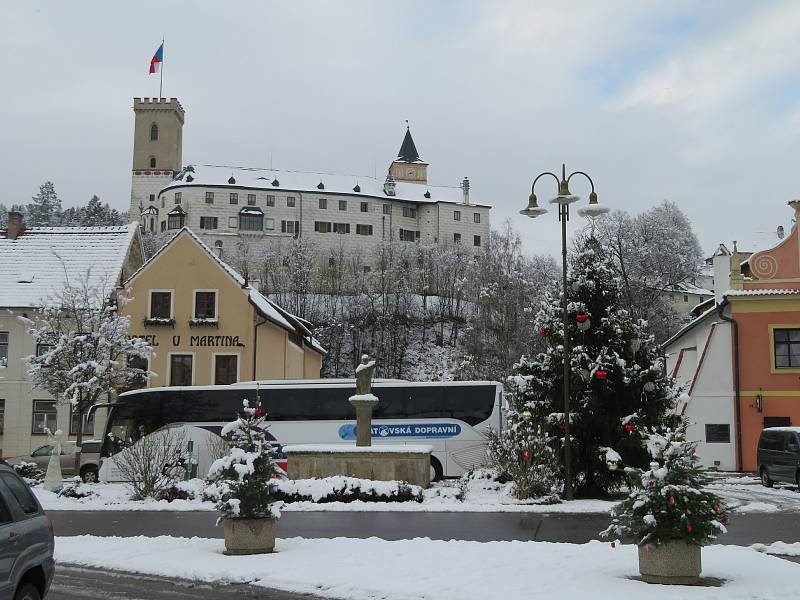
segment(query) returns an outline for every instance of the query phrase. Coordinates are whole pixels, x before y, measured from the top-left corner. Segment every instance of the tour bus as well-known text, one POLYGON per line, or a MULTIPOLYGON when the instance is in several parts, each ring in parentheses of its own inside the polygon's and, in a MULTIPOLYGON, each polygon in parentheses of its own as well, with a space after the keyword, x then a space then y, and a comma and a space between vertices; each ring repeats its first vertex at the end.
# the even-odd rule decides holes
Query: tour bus
MULTIPOLYGON (((212 461, 219 457, 221 427, 235 418, 246 398, 252 406, 260 405, 267 415, 268 435, 276 448, 276 456, 285 466, 285 456, 280 451, 285 444, 355 444, 355 411, 347 400, 355 391, 355 380, 273 380, 225 385, 148 388, 122 393, 114 403, 105 405, 109 410, 104 439, 100 477, 101 481, 122 481, 123 477, 114 463, 114 455, 146 435, 169 428, 180 428, 192 456, 193 474, 204 478, 212 461)), ((375 379, 371 392, 380 399, 373 412, 372 433, 373 444, 424 444, 432 446, 431 479, 459 476, 486 463, 488 431, 502 429, 502 384, 488 381, 466 382, 411 382, 400 380, 375 379)))

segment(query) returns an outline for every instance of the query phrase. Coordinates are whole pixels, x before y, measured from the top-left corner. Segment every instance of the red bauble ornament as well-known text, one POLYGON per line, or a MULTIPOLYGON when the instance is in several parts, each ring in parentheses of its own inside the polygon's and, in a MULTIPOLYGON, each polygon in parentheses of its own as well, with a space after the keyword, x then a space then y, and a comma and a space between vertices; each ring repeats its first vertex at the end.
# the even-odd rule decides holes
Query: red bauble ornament
POLYGON ((692 456, 696 455, 696 448, 692 448, 691 453, 692 456))
POLYGON ((611 548, 614 549, 616 548, 616 542, 611 542, 611 548))
POLYGON ((686 527, 687 532, 691 533, 693 530, 693 526, 691 524, 687 524, 686 527))
POLYGON ((624 429, 628 432, 633 432, 635 427, 631 424, 629 423, 624 425, 624 429))
POLYGON ((576 321, 579 323, 584 323, 589 318, 587 314, 582 312, 576 315, 576 321))
POLYGON ((566 429, 566 425, 565 423, 562 423, 558 425, 561 430, 565 430, 566 429))
POLYGON ((259 407, 255 409, 255 416, 258 417, 262 416, 263 412, 261 408, 259 407))
POLYGON ((648 483, 648 488, 653 488, 656 482, 650 481, 648 483))
POLYGON ((670 495, 668 497, 668 503, 670 506, 674 506, 675 502, 674 496, 670 495))
POLYGON ((602 369, 600 369, 595 372, 595 377, 599 380, 606 380, 607 376, 607 372, 602 369))
POLYGON ((717 504, 715 508, 716 512, 719 513, 720 513, 722 509, 720 504, 717 504))
POLYGON ((729 521, 729 519, 727 515, 726 515, 722 517, 722 521, 723 525, 728 525, 729 521))
POLYGON ((544 328, 540 328, 538 333, 540 337, 546 337, 548 333, 547 329, 544 328))
POLYGON ((526 450, 521 453, 521 456, 524 461, 528 461, 530 457, 529 451, 526 450))

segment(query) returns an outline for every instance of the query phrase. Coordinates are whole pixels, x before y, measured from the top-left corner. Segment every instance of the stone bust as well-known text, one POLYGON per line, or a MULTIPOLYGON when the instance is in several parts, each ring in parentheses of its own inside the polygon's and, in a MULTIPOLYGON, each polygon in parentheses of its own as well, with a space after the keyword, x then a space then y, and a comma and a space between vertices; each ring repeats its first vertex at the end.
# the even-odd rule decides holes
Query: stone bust
POLYGON ((372 381, 376 363, 375 360, 371 360, 367 354, 363 354, 361 359, 361 363, 356 367, 356 395, 366 395, 371 393, 372 381))

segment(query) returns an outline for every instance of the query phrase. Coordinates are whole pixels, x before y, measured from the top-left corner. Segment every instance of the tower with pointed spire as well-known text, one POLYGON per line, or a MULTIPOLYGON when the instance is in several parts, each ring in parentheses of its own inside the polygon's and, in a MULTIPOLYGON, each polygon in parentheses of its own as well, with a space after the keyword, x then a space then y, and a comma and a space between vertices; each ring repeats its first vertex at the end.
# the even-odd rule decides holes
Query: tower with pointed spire
POLYGON ((420 157, 410 132, 410 126, 407 125, 406 133, 397 157, 391 164, 389 168, 389 176, 395 181, 401 181, 427 184, 427 168, 429 165, 423 161, 420 157))

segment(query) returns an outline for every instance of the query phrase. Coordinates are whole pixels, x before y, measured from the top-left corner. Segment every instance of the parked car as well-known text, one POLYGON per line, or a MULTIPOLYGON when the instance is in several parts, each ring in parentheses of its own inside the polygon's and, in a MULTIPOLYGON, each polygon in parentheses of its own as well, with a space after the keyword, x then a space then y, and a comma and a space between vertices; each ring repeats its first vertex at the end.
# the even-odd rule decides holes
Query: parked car
POLYGON ((762 430, 757 451, 757 458, 758 470, 762 485, 772 487, 774 482, 785 482, 795 484, 800 490, 800 427, 774 427, 762 430))
POLYGON ((54 573, 54 533, 51 520, 45 513, 27 484, 6 464, 0 464, 0 600, 41 600, 47 595, 54 573))
MULTIPOLYGON (((83 442, 81 446, 81 457, 79 474, 84 482, 97 482, 99 473, 101 440, 89 440, 83 442)), ((47 444, 38 447, 32 451, 30 457, 16 462, 34 462, 43 472, 47 469, 53 447, 52 445, 47 444)), ((74 452, 65 443, 60 456, 61 471, 65 475, 75 475, 74 452)))

